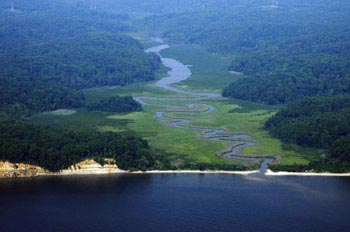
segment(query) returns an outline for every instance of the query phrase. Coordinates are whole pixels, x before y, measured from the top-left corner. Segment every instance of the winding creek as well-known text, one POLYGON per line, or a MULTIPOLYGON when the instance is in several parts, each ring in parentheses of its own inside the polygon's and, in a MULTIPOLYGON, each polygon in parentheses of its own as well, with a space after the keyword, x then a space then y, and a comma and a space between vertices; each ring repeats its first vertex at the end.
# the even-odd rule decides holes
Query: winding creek
POLYGON ((165 120, 168 125, 173 127, 187 130, 198 131, 201 135, 202 139, 213 141, 227 142, 227 146, 216 154, 225 159, 240 161, 250 164, 261 164, 260 169, 260 174, 264 174, 266 171, 268 163, 274 160, 270 157, 252 156, 240 155, 240 152, 246 147, 257 145, 257 142, 251 140, 252 135, 241 133, 231 133, 226 130, 218 128, 210 128, 189 126, 188 124, 192 122, 192 118, 176 118, 167 116, 168 113, 180 113, 203 114, 209 114, 217 109, 213 106, 201 101, 215 98, 220 99, 224 99, 221 95, 213 93, 207 93, 193 92, 180 89, 172 85, 188 79, 192 74, 188 64, 186 65, 174 59, 164 57, 159 53, 163 50, 171 47, 168 45, 164 44, 144 50, 150 52, 158 54, 164 66, 170 68, 168 75, 156 82, 156 86, 168 91, 169 91, 186 95, 189 97, 173 98, 167 98, 145 97, 142 96, 134 97, 134 99, 143 105, 167 107, 166 110, 155 112, 155 117, 161 120, 165 120), (185 101, 189 103, 185 106, 148 103, 149 100, 158 101, 166 100, 179 101, 185 101))

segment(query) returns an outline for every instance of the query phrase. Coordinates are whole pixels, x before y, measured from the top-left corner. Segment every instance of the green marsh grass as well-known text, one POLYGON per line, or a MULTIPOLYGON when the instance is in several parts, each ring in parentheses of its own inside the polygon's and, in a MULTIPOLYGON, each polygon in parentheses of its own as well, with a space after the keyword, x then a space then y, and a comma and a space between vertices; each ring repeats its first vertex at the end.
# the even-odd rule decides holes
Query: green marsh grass
MULTIPOLYGON (((192 122, 187 125, 193 126, 224 129, 232 133, 247 133, 252 135, 252 140, 256 141, 258 145, 245 148, 242 153, 248 155, 276 156, 279 164, 305 164, 323 154, 320 150, 306 149, 296 146, 285 146, 278 140, 271 137, 263 127, 266 120, 274 114, 279 108, 250 102, 224 99, 207 99, 205 100, 196 100, 196 103, 204 103, 214 106, 216 110, 209 113, 169 112, 175 107, 149 106, 144 106, 143 111, 126 114, 115 114, 99 112, 89 112, 79 109, 76 114, 65 116, 42 114, 34 116, 32 120, 41 125, 51 125, 59 128, 82 129, 91 129, 105 131, 134 133, 148 140, 151 146, 162 149, 168 152, 178 154, 178 158, 191 162, 221 164, 226 164, 231 162, 214 155, 228 145, 223 142, 205 141, 199 132, 171 127, 167 123, 165 119, 159 119, 155 117, 155 112, 162 111, 169 117, 191 118, 192 122)), ((220 93, 223 87, 235 80, 242 77, 242 75, 229 73, 227 68, 231 58, 210 54, 198 46, 192 45, 177 45, 161 52, 163 56, 177 59, 186 64, 192 65, 191 70, 193 74, 189 79, 178 84, 182 88, 193 91, 220 93)), ((155 82, 139 83, 124 87, 98 88, 84 91, 86 98, 92 101, 96 101, 116 95, 146 96, 160 98, 167 98, 186 97, 190 100, 158 99, 144 100, 149 103, 184 107, 192 101, 191 97, 163 90, 155 86, 155 82)), ((163 66, 156 74, 158 79, 166 75, 168 69, 163 66)), ((197 110, 205 110, 203 107, 197 110)))

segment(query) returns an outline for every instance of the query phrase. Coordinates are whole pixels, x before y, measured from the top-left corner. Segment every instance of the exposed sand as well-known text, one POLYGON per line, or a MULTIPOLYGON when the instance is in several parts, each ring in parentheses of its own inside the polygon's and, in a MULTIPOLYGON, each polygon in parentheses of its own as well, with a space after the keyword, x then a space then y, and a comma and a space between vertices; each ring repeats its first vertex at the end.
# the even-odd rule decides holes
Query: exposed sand
POLYGON ((105 174, 124 173, 128 173, 128 171, 122 170, 118 168, 113 159, 105 159, 105 165, 103 166, 95 161, 91 159, 87 159, 59 172, 50 172, 38 166, 20 163, 0 162, 0 178, 24 177, 47 176, 72 175, 98 175, 105 174))
POLYGON ((94 175, 105 174, 122 173, 126 173, 128 172, 120 169, 119 169, 114 160, 110 159, 105 159, 105 165, 103 166, 95 161, 91 159, 88 159, 73 165, 67 169, 63 170, 58 173, 53 174, 56 175, 94 175))
POLYGON ((259 173, 259 171, 237 171, 211 170, 168 170, 153 170, 149 171, 141 172, 143 171, 133 172, 130 173, 134 174, 232 174, 247 175, 252 174, 259 173))
POLYGON ((350 173, 330 173, 324 172, 324 173, 306 172, 283 172, 285 171, 278 172, 274 172, 268 169, 265 174, 267 176, 340 176, 338 177, 346 176, 350 176, 350 173))
MULTIPOLYGON (((99 164, 94 160, 88 159, 59 172, 55 173, 50 172, 40 167, 32 165, 24 164, 15 164, 8 162, 0 162, 0 178, 9 178, 14 177, 15 172, 17 177, 24 177, 47 176, 53 176, 80 175, 93 175, 116 174, 217 174, 240 175, 244 175, 257 174, 261 172, 259 170, 245 171, 236 171, 214 170, 162 170, 138 171, 132 172, 120 169, 118 167, 113 160, 109 159, 105 159, 106 164, 103 166, 99 164)), ((321 176, 350 177, 350 173, 326 173, 304 172, 274 172, 269 169, 265 173, 266 176, 321 176)))

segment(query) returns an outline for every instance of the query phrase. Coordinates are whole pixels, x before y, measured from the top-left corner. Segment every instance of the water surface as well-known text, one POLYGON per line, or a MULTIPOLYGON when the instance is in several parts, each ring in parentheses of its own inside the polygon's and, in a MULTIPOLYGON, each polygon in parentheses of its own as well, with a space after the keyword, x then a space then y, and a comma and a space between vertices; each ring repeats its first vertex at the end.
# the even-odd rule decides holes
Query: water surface
POLYGON ((344 177, 278 177, 248 176, 213 174, 181 174, 115 175, 108 176, 60 177, 42 177, 30 179, 14 179, 0 180, 0 203, 1 207, 0 220, 0 231, 138 231, 196 231, 200 232, 225 231, 318 231, 350 231, 350 178, 344 177))

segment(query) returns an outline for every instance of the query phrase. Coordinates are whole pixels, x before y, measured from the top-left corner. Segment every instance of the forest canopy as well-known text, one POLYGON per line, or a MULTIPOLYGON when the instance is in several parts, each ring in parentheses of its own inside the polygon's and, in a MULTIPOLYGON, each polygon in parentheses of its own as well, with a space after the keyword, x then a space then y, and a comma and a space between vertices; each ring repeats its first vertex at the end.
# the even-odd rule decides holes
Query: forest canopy
POLYGON ((341 95, 330 97, 310 97, 296 101, 287 105, 274 116, 267 121, 265 125, 266 129, 275 137, 286 143, 318 148, 323 148, 329 150, 329 156, 325 159, 321 159, 321 161, 313 163, 313 168, 317 168, 332 171, 343 169, 349 172, 350 168, 350 152, 349 148, 350 136, 350 95, 341 95))
POLYGON ((154 79, 154 71, 158 68, 160 61, 158 56, 145 53, 142 44, 125 34, 129 29, 126 15, 97 11, 73 1, 33 1, 15 1, 15 11, 3 9, 9 6, 9 2, 1 1, 0 6, 0 148, 0 160, 7 160, 13 162, 21 162, 38 165, 51 171, 58 171, 88 158, 99 160, 106 158, 114 158, 121 169, 135 169, 140 170, 169 168, 169 162, 164 154, 149 147, 147 141, 126 133, 99 132, 92 130, 70 130, 36 126, 25 121, 24 117, 31 113, 67 108, 87 108, 91 110, 114 112, 126 112, 141 110, 141 106, 130 97, 115 97, 97 102, 92 102, 85 99, 83 89, 102 86, 118 85, 122 86, 154 79))
POLYGON ((59 130, 51 128, 43 128, 35 126, 13 119, 2 114, 0 118, 1 122, 0 135, 0 160, 7 160, 15 163, 19 162, 38 165, 50 171, 57 172, 81 161, 85 159, 90 158, 98 160, 102 158, 113 158, 121 169, 130 170, 128 169, 145 170, 155 168, 159 169, 170 168, 170 163, 164 153, 151 149, 146 141, 131 135, 108 132, 59 130))
MULTIPOLYGON (((18 12, 1 11, 0 24, 0 91, 0 106, 18 103, 22 103, 28 108, 35 111, 45 111, 63 108, 73 108, 83 106, 84 96, 79 90, 98 86, 127 85, 136 82, 154 80, 154 71, 159 67, 159 58, 154 55, 144 53, 142 45, 137 41, 122 33, 128 31, 127 16, 123 15, 111 15, 87 9, 73 8, 67 8, 61 1, 62 7, 35 10, 31 10, 34 4, 42 7, 38 1, 32 1, 33 5, 18 12)), ((28 6, 24 3, 17 4, 22 7, 28 6)))
POLYGON ((213 53, 219 53, 231 57, 232 61, 227 70, 242 72, 245 76, 227 86, 223 91, 223 96, 271 104, 282 104, 305 96, 350 94, 350 27, 349 2, 339 1, 280 1, 280 7, 276 9, 270 7, 271 1, 221 1, 216 4, 209 0, 203 2, 202 6, 195 6, 195 1, 191 1, 192 11, 169 12, 148 17, 143 20, 141 25, 152 31, 158 31, 158 35, 172 40, 198 44, 206 48, 213 53))
POLYGON ((126 112, 141 111, 142 107, 140 103, 136 102, 131 96, 127 96, 123 97, 116 96, 108 99, 102 100, 98 102, 94 103, 87 103, 87 104, 86 108, 90 111, 94 111, 113 112, 119 113, 126 112))

